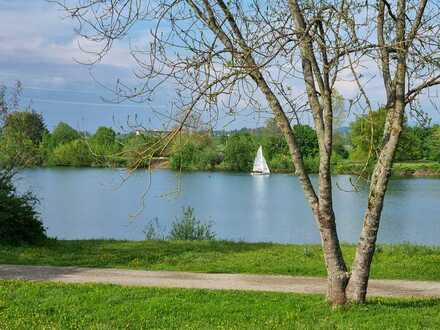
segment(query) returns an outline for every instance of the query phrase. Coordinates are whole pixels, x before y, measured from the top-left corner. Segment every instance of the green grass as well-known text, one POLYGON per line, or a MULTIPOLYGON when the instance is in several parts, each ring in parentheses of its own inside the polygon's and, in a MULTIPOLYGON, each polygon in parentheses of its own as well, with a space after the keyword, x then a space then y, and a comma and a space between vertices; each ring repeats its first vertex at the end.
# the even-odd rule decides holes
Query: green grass
POLYGON ((364 306, 349 306, 342 309, 332 310, 320 295, 225 291, 144 288, 125 287, 109 285, 79 285, 16 281, 0 281, 0 329, 183 329, 382 329, 440 329, 440 299, 426 299, 422 300, 378 298, 372 299, 364 306))
MULTIPOLYGON (((141 241, 137 242, 102 240, 68 241, 58 241, 50 241, 39 247, 14 247, 0 246, 0 263, 9 264, 103 267, 161 270, 226 273, 283 274, 309 276, 326 276, 320 245, 296 245, 261 243, 239 243, 220 241, 197 241, 193 242, 175 241, 141 241)), ((440 248, 405 245, 378 245, 372 267, 372 278, 423 280, 440 280, 440 248)), ((356 248, 351 245, 343 245, 344 256, 350 266, 356 248)))

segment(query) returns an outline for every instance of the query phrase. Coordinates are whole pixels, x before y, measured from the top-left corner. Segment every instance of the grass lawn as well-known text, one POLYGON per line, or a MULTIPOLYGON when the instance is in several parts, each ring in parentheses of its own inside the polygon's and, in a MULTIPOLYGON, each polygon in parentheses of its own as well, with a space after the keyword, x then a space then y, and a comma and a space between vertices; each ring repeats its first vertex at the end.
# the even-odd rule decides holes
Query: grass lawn
MULTIPOLYGON (((145 241, 135 242, 104 240, 60 241, 50 241, 39 247, 12 247, 0 246, 0 263, 8 264, 107 267, 141 269, 225 273, 282 274, 309 276, 325 276, 325 272, 320 245, 296 245, 261 243, 239 243, 220 241, 190 242, 166 241, 145 241)), ((405 245, 379 245, 372 266, 372 277, 385 279, 440 280, 440 248, 405 245)), ((355 247, 351 245, 343 245, 343 251, 349 266, 353 258, 355 247)))
POLYGON ((364 306, 352 306, 334 311, 325 303, 322 296, 294 294, 172 289, 140 288, 105 285, 79 285, 47 283, 16 281, 0 281, 0 329, 142 329, 172 328, 199 329, 371 329, 440 329, 440 299, 423 300, 378 298, 372 299, 364 306))

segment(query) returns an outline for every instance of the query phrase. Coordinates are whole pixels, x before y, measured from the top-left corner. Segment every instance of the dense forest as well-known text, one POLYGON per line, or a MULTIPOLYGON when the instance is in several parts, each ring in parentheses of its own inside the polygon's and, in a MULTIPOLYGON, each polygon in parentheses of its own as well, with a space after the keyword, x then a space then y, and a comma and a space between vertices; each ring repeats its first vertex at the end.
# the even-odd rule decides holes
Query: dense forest
MULTIPOLYGON (((0 131, 0 165, 17 164, 26 167, 38 166, 119 167, 140 168, 149 166, 152 159, 167 159, 166 165, 176 170, 209 170, 250 171, 259 144, 263 146, 264 153, 272 172, 290 172, 294 171, 285 140, 277 128, 273 120, 268 120, 265 127, 254 129, 243 129, 236 131, 181 131, 171 142, 165 138, 166 133, 144 130, 139 130, 128 133, 119 133, 108 127, 100 127, 92 134, 88 132, 80 132, 61 121, 51 132, 47 129, 42 115, 33 111, 13 111, 6 116, 0 131)), ((333 148, 333 163, 335 172, 344 173, 352 173, 367 170, 376 157, 376 151, 380 146, 385 116, 385 111, 379 110, 366 115, 361 116, 347 127, 336 130, 333 148)), ((431 169, 440 167, 440 125, 415 126, 405 125, 396 159, 400 163, 429 164, 431 169)), ((306 165, 311 172, 318 171, 318 140, 312 127, 305 125, 295 125, 294 131, 304 156, 306 165)))

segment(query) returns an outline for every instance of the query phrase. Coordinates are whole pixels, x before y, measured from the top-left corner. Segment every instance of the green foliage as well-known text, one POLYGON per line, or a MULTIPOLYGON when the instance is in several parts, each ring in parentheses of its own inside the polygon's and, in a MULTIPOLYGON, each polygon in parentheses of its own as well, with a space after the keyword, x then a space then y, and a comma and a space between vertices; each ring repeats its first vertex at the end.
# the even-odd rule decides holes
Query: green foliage
POLYGON ((175 142, 171 151, 170 158, 170 164, 172 169, 179 170, 212 170, 223 161, 223 157, 221 153, 217 152, 211 136, 207 134, 192 134, 190 135, 181 135, 175 142))
POLYGON ((293 127, 294 135, 302 153, 304 158, 316 158, 319 154, 319 147, 317 138, 316 133, 314 129, 307 125, 296 125, 293 127))
POLYGON ((187 240, 191 241, 198 240, 215 240, 215 233, 211 229, 213 224, 209 223, 206 224, 195 218, 193 207, 187 207, 183 209, 183 214, 181 218, 177 218, 172 224, 171 230, 168 239, 173 240, 187 240))
POLYGON ((38 201, 36 197, 29 192, 21 195, 17 193, 13 183, 13 171, 2 169, 0 172, 0 242, 4 244, 11 244, 15 245, 26 244, 34 244, 43 241, 46 237, 44 228, 37 212, 35 208, 38 201))
POLYGON ((38 145, 34 144, 30 138, 26 136, 21 132, 10 132, 6 133, 4 132, 0 138, 0 165, 7 167, 28 167, 40 165, 42 161, 38 145))
POLYGON ((333 137, 333 156, 338 157, 341 159, 347 159, 349 156, 349 151, 347 150, 347 146, 351 142, 347 141, 349 140, 348 134, 344 134, 336 132, 333 137))
POLYGON ((157 217, 148 223, 144 230, 145 240, 164 240, 166 237, 164 235, 159 223, 159 219, 157 217))
POLYGON ((47 131, 44 122, 42 115, 33 111, 18 111, 9 113, 6 117, 2 131, 2 135, 9 135, 14 136, 21 135, 26 138, 30 139, 33 144, 37 144, 41 142, 44 134, 47 131))
POLYGON ((116 140, 116 134, 113 129, 105 127, 99 127, 95 133, 90 140, 90 146, 93 152, 94 160, 96 164, 101 164, 105 166, 115 166, 119 164, 119 159, 117 153, 121 150, 121 146, 116 140))
POLYGON ((279 158, 277 159, 284 158, 279 156, 282 156, 289 155, 289 151, 287 143, 284 137, 281 133, 277 133, 279 134, 271 134, 265 137, 262 142, 263 146, 264 146, 265 156, 268 160, 272 160, 275 158, 279 158))
POLYGON ((374 160, 377 153, 380 149, 382 145, 383 130, 384 128, 386 116, 386 110, 382 108, 377 111, 372 111, 365 115, 361 116, 350 124, 351 141, 353 148, 350 158, 354 160, 365 160, 369 157, 374 160))
POLYGON ((427 158, 435 161, 440 162, 440 126, 437 125, 432 128, 430 136, 427 139, 427 148, 426 148, 428 151, 427 158))
POLYGON ((149 165, 149 161, 153 155, 151 152, 145 154, 145 150, 156 142, 154 139, 147 135, 142 134, 142 135, 129 134, 120 139, 119 143, 121 144, 121 155, 126 166, 130 168, 135 167, 146 167, 149 165))
MULTIPOLYGON (((387 113, 385 109, 380 109, 360 117, 351 124, 351 141, 353 148, 350 157, 352 160, 365 161, 369 155, 372 162, 376 159, 379 152, 382 147, 383 133, 387 113)), ((430 156, 427 150, 427 143, 430 133, 430 129, 417 126, 413 127, 408 126, 405 121, 396 152, 395 159, 398 161, 404 161, 425 159, 430 156)))
POLYGON ((41 115, 33 111, 27 111, 23 112, 13 112, 6 115, 0 138, 0 163, 4 166, 33 166, 41 164, 39 145, 43 138, 43 136, 47 131, 41 115))
POLYGON ((248 133, 235 133, 230 136, 227 140, 225 151, 225 158, 226 166, 230 169, 236 171, 240 171, 249 172, 252 168, 253 163, 257 149, 257 146, 254 139, 252 135, 248 133))
POLYGON ((309 171, 311 173, 318 173, 319 171, 319 158, 315 157, 308 157, 304 158, 304 165, 308 172, 309 171))
POLYGON ((86 166, 91 166, 93 162, 93 156, 90 150, 90 148, 86 141, 79 139, 63 144, 59 145, 53 150, 52 154, 51 163, 57 166, 73 166, 77 167, 86 166))
POLYGON ((50 147, 54 148, 55 147, 59 146, 59 145, 68 143, 78 139, 81 137, 78 131, 77 131, 73 128, 67 124, 63 122, 60 122, 54 129, 51 135, 50 143, 50 147))
POLYGON ((98 145, 107 146, 115 144, 116 134, 112 128, 105 127, 101 126, 97 130, 92 138, 92 142, 98 145))
MULTIPOLYGON (((278 128, 274 119, 269 119, 264 128, 250 129, 242 129, 231 134, 206 132, 183 133, 169 143, 158 132, 145 132, 141 134, 117 134, 113 129, 106 127, 99 127, 94 135, 82 134, 61 121, 50 134, 45 128, 40 115, 31 111, 26 112, 15 112, 6 115, 7 121, 0 134, 0 164, 7 166, 38 166, 42 165, 83 166, 104 166, 108 167, 125 166, 131 168, 154 167, 155 159, 162 166, 169 164, 173 170, 229 170, 247 172, 251 170, 257 147, 262 144, 264 154, 272 172, 293 172, 294 168, 285 138, 278 128)), ((362 173, 370 173, 378 152, 381 147, 383 130, 386 114, 383 108, 360 117, 351 124, 349 132, 337 130, 333 137, 332 167, 338 173, 356 173, 360 168, 362 173), (369 164, 364 163, 370 154, 369 164)), ((430 127, 408 126, 405 122, 396 154, 396 161, 402 162, 424 161, 429 160, 440 162, 440 126, 436 125, 430 127)), ((293 131, 303 156, 306 167, 310 172, 317 172, 319 167, 319 148, 315 130, 307 125, 294 125, 293 131)), ((341 120, 346 115, 342 113, 341 120)))
POLYGON ((431 162, 412 162, 408 163, 396 163, 393 165, 392 172, 392 176, 440 176, 440 163, 436 162, 435 163, 431 162))
POLYGON ((170 158, 170 163, 171 167, 175 170, 190 170, 196 168, 201 150, 197 148, 197 144, 193 141, 185 139, 185 141, 177 142, 174 146, 170 158))
POLYGON ((271 159, 268 161, 270 169, 273 171, 273 170, 282 171, 286 171, 293 172, 294 168, 292 160, 290 155, 288 154, 283 153, 279 153, 274 155, 273 155, 271 159))

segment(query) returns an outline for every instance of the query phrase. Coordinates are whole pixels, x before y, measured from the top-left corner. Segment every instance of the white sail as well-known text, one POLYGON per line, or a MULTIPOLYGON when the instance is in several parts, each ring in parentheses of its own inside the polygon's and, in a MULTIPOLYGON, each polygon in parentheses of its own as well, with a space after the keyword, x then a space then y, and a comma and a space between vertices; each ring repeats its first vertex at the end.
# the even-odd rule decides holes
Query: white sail
POLYGON ((257 152, 256 158, 255 158, 252 172, 256 174, 270 174, 270 171, 266 161, 263 154, 262 146, 260 146, 257 152))

